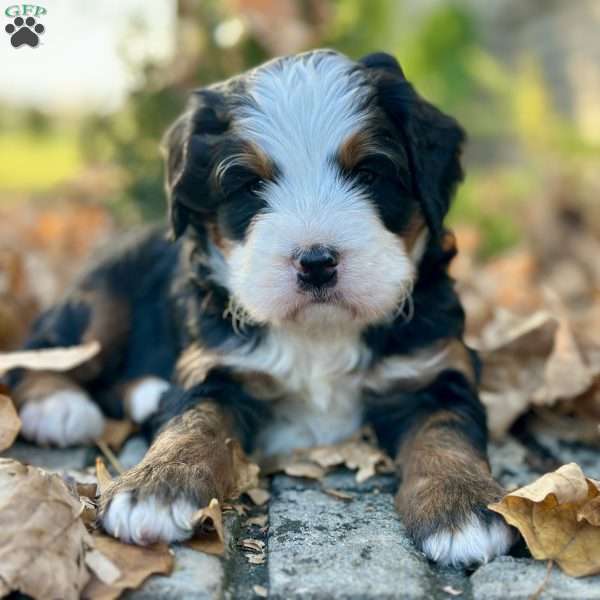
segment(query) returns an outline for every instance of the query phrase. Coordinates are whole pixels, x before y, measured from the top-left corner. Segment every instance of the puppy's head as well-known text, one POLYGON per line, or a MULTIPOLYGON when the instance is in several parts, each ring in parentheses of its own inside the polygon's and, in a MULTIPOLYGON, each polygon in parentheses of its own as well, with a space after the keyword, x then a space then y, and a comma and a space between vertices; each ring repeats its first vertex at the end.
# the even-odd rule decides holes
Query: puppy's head
POLYGON ((385 54, 370 55, 357 63, 333 51, 324 50, 278 59, 227 82, 196 91, 187 112, 175 123, 166 136, 167 180, 172 227, 176 237, 190 227, 201 235, 214 277, 228 289, 235 307, 254 322, 277 325, 292 321, 302 323, 353 322, 365 325, 393 317, 409 295, 424 248, 439 236, 454 188, 461 177, 459 157, 463 134, 457 123, 420 98, 405 78, 396 60, 385 54))

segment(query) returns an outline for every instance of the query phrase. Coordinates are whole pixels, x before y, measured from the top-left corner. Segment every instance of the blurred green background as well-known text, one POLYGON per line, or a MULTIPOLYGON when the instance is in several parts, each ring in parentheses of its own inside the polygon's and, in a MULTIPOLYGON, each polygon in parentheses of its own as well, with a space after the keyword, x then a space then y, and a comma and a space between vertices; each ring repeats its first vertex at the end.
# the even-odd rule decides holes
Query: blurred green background
MULTIPOLYGON (((64 60, 65 70, 80 57, 92 73, 103 46, 116 52, 125 78, 103 105, 101 96, 72 103, 76 83, 63 84, 66 102, 49 102, 47 96, 26 91, 19 96, 0 94, 0 203, 43 202, 70 195, 105 204, 120 224, 161 218, 164 208, 162 166, 158 146, 163 131, 183 107, 188 89, 229 76, 279 54, 323 46, 337 48, 355 59, 371 51, 384 50, 397 56, 408 77, 423 95, 458 118, 468 131, 470 141, 465 158, 468 174, 451 215, 451 222, 473 224, 482 234, 481 254, 490 255, 512 246, 524 233, 525 207, 569 183, 572 192, 593 200, 598 186, 597 163, 600 152, 600 37, 600 7, 597 1, 431 0, 189 0, 124 3, 119 10, 114 2, 78 2, 81 20, 104 7, 107 12, 96 22, 111 36, 92 43, 83 32, 81 51, 74 46, 64 60)), ((2 56, 23 76, 25 52, 36 52, 41 86, 43 70, 53 69, 44 57, 45 48, 12 50, 5 42, 2 56)), ((68 16, 47 29, 46 45, 49 51, 70 27, 67 18, 74 18, 72 7, 59 0, 48 8, 54 19, 61 10, 68 16)), ((112 78, 98 68, 96 84, 112 78)))

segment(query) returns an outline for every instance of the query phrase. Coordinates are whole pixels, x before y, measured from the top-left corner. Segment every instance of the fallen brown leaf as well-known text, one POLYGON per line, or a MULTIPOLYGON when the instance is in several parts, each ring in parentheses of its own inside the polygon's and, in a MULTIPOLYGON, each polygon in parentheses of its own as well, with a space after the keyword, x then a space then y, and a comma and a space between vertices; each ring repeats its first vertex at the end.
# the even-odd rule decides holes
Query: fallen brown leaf
POLYGON ((544 383, 533 395, 533 403, 540 405, 552 405, 562 399, 572 399, 582 394, 589 389, 593 381, 594 374, 585 362, 578 346, 568 313, 565 307, 556 295, 548 290, 546 294, 548 304, 558 324, 554 339, 553 347, 544 369, 544 383))
POLYGON ((0 452, 12 446, 21 428, 21 423, 11 399, 4 395, 0 395, 0 452))
POLYGON ((84 483, 78 481, 75 488, 77 493, 80 497, 84 497, 91 500, 95 500, 98 494, 98 487, 97 483, 84 483))
POLYGON ((517 528, 523 536, 532 555, 539 560, 554 560, 566 574, 576 577, 600 573, 600 526, 600 487, 597 482, 585 477, 579 466, 574 463, 570 463, 551 473, 546 474, 531 484, 506 495, 500 502, 490 505, 490 509, 502 515, 509 524, 517 528))
POLYGON ((92 550, 86 553, 85 562, 90 569, 102 583, 110 585, 115 583, 122 575, 122 574, 118 567, 108 558, 103 554, 97 550, 92 550))
POLYGON ((251 517, 247 519, 244 525, 247 526, 256 526, 261 528, 266 526, 268 522, 268 515, 260 515, 251 517))
POLYGON ((254 551, 260 553, 264 552, 265 544, 262 540, 258 540, 250 538, 239 540, 238 545, 245 549, 254 551))
POLYGON ((256 487, 251 489, 246 490, 245 493, 256 506, 261 506, 267 503, 271 496, 270 492, 266 490, 261 488, 256 487))
POLYGON ((223 555, 225 551, 225 547, 224 530, 222 512, 218 500, 213 498, 208 506, 198 511, 194 516, 192 521, 192 525, 194 529, 194 536, 185 544, 194 549, 208 554, 219 555, 223 555))
POLYGON ((320 479, 324 477, 326 473, 326 469, 319 465, 309 462, 295 459, 294 456, 291 456, 289 462, 283 464, 282 469, 285 474, 292 477, 315 479, 320 479))
POLYGON ((354 500, 354 496, 344 491, 331 488, 324 488, 323 491, 327 494, 339 500, 350 501, 354 500))
POLYGON ((80 498, 83 508, 81 516, 82 521, 89 530, 91 530, 95 528, 97 517, 97 508, 96 503, 84 496, 81 496, 80 498))
POLYGON ((350 439, 335 445, 298 450, 290 455, 279 455, 266 458, 261 466, 262 470, 267 474, 282 472, 292 477, 304 477, 314 479, 322 479, 333 467, 345 466, 349 469, 357 471, 356 479, 359 484, 378 473, 394 472, 393 461, 371 440, 370 431, 366 429, 350 439))
POLYGON ((263 586, 258 585, 254 585, 253 588, 254 593, 258 596, 262 598, 267 598, 268 596, 268 590, 263 586))
POLYGON ((250 489, 258 487, 259 481, 258 477, 260 469, 257 465, 249 460, 238 441, 230 438, 226 443, 232 454, 234 474, 236 479, 235 488, 231 495, 231 498, 237 498, 243 493, 250 489))
POLYGON ((91 545, 91 539, 80 518, 83 508, 78 498, 72 494, 60 476, 49 474, 38 468, 27 466, 10 459, 0 459, 0 597, 14 590, 40 600, 51 598, 77 599, 89 578, 84 561, 85 549, 91 545))
POLYGON ((456 589, 449 585, 447 585, 442 588, 444 592, 452 596, 458 596, 463 594, 462 590, 460 590, 456 589))
POLYGON ((98 354, 100 350, 100 345, 96 340, 83 345, 61 348, 54 348, 39 350, 34 350, 5 353, 0 353, 0 375, 7 371, 16 368, 24 368, 33 370, 66 371, 83 364, 98 354))
POLYGON ((132 433, 136 431, 136 426, 132 421, 128 420, 105 419, 105 427, 100 441, 105 442, 113 451, 119 451, 122 447, 126 440, 130 437, 132 433))
POLYGON ((112 482, 112 478, 101 457, 96 457, 96 475, 97 481, 98 491, 102 494, 112 482))
POLYGON ((113 600, 119 597, 125 590, 138 588, 150 575, 155 574, 169 575, 174 565, 173 555, 168 546, 161 544, 145 547, 122 543, 111 537, 97 533, 93 537, 93 542, 95 555, 92 564, 94 574, 82 594, 83 600, 113 600), (120 573, 115 579, 116 571, 120 573))
POLYGON ((265 555, 263 554, 245 554, 246 560, 247 558, 248 563, 256 565, 261 565, 265 563, 266 559, 265 555))

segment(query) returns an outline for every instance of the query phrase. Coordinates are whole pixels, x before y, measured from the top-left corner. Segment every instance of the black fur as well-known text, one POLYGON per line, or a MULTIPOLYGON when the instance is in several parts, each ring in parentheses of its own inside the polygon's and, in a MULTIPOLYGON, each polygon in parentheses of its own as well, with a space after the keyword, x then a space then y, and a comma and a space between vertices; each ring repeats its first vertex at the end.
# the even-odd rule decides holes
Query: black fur
POLYGON ((449 422, 444 426, 457 429, 482 456, 486 456, 487 438, 487 427, 485 410, 473 388, 461 373, 454 371, 447 371, 442 374, 430 385, 419 391, 387 394, 382 397, 373 396, 369 399, 366 414, 366 421, 374 427, 379 443, 391 456, 395 456, 400 442, 404 436, 428 417, 440 411, 449 411, 462 418, 449 422))
MULTIPOLYGON (((121 408, 113 393, 115 384, 150 374, 173 380, 176 359, 192 342, 202 347, 232 349, 241 344, 260 343, 265 328, 252 326, 239 333, 225 316, 229 300, 228 291, 215 282, 204 259, 209 225, 215 226, 227 239, 241 239, 253 214, 263 206, 257 194, 263 184, 244 169, 233 168, 221 182, 215 175, 215 166, 243 144, 230 129, 231 89, 238 103, 244 88, 243 77, 194 92, 188 109, 169 130, 165 138, 167 191, 171 229, 176 241, 169 241, 165 229, 155 227, 130 237, 91 267, 62 301, 39 318, 25 348, 74 345, 82 339, 96 306, 81 298, 83 292, 100 290, 127 305, 129 319, 127 335, 117 347, 105 349, 101 373, 85 384, 110 415, 121 416, 121 408)), ((462 338, 465 316, 446 268, 455 251, 442 248, 442 223, 454 188, 462 176, 458 155, 464 135, 456 123, 416 95, 394 58, 379 53, 363 59, 362 64, 375 85, 379 114, 373 125, 393 160, 376 156, 348 175, 361 184, 360 168, 376 170, 379 176, 368 183, 387 228, 398 233, 406 226, 413 202, 419 202, 433 234, 423 257, 413 295, 414 314, 410 321, 401 315, 391 324, 368 327, 362 334, 373 355, 373 364, 385 356, 407 354, 447 338, 462 338), (406 199, 404 203, 397 202, 398 195, 406 199)), ((446 373, 427 389, 413 394, 392 394, 383 400, 372 398, 367 418, 374 423, 384 445, 391 450, 409 426, 422 415, 443 408, 464 414, 469 437, 477 448, 485 446, 485 412, 467 381, 457 373, 446 373)), ((227 370, 212 371, 204 383, 189 390, 174 389, 163 397, 160 413, 150 423, 149 430, 154 433, 171 418, 208 397, 227 405, 235 414, 248 447, 259 422, 268 418, 268 410, 249 396, 227 370)))
POLYGON ((360 62, 365 66, 377 88, 377 101, 399 130, 404 140, 417 193, 430 228, 439 237, 443 230, 443 220, 448 210, 456 187, 463 177, 460 161, 461 148, 465 140, 465 133, 455 120, 442 112, 419 96, 405 77, 398 63, 392 56, 382 53, 377 53, 363 58, 360 62))

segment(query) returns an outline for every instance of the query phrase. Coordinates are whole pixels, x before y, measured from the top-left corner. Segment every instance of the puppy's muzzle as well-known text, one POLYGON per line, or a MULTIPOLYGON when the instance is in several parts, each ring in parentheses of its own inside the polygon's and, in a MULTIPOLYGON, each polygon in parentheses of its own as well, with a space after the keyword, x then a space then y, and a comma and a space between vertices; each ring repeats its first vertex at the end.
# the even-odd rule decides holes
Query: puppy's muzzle
POLYGON ((293 258, 293 264, 297 271, 297 280, 299 288, 306 291, 316 291, 335 286, 337 279, 337 268, 339 261, 339 254, 335 249, 325 246, 320 245, 318 246, 313 246, 307 249, 298 251, 293 258))

